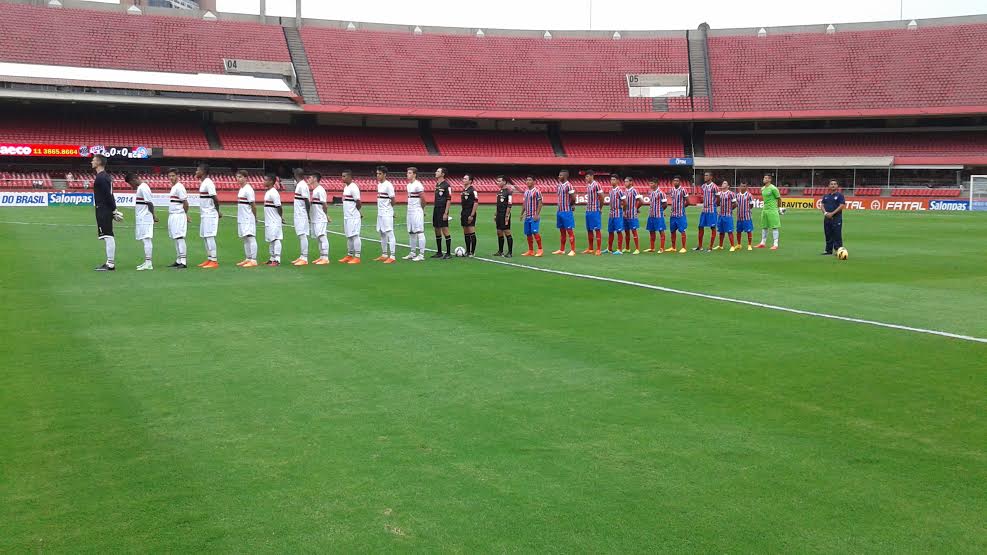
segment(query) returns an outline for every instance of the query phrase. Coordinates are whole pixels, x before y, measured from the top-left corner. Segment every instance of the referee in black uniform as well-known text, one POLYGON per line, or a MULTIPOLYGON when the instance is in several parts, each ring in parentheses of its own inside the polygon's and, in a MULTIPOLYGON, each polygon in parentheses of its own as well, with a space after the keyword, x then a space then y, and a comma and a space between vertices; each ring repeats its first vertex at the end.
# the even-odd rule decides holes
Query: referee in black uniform
POLYGON ((466 174, 463 178, 464 189, 461 194, 461 209, 460 222, 464 232, 464 238, 467 256, 474 256, 476 248, 476 235, 475 231, 476 221, 476 213, 478 201, 477 194, 473 184, 473 179, 470 174, 466 174))
POLYGON ((432 258, 438 258, 451 259, 451 240, 449 228, 449 209, 451 202, 451 187, 446 180, 446 168, 441 167, 436 170, 435 175, 437 182, 434 195, 433 212, 433 218, 432 223, 435 233, 437 248, 437 254, 433 255, 432 258), (442 241, 444 237, 445 243, 446 251, 443 255, 442 241))
POLYGON ((96 173, 93 185, 95 213, 99 239, 105 242, 106 262, 94 270, 98 271, 115 271, 115 240, 113 228, 114 220, 121 216, 118 212, 112 188, 112 178, 106 170, 107 160, 102 154, 94 154, 91 160, 91 167, 96 173))
POLYGON ((498 237, 498 250, 493 256, 503 256, 508 258, 512 257, 513 249, 513 240, 511 229, 512 186, 504 175, 497 176, 497 182, 500 187, 497 197, 496 204, 496 210, 494 219, 498 237), (504 245, 506 239, 507 245, 507 253, 504 252, 504 245))
POLYGON ((842 231, 842 214, 845 207, 845 199, 843 194, 839 190, 839 183, 834 179, 829 181, 827 194, 822 198, 822 208, 824 212, 825 251, 821 255, 832 255, 837 250, 843 246, 842 231))

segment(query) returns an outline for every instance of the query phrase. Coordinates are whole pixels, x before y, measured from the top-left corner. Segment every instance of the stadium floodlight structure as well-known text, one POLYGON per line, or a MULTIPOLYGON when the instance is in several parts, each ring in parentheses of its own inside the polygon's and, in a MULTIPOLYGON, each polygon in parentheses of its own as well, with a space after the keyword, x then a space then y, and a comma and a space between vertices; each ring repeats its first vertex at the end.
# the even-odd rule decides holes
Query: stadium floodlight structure
POLYGON ((484 31, 482 29, 478 29, 475 34, 477 38, 483 38, 485 35, 484 31))
POLYGON ((143 13, 141 9, 136 5, 133 5, 128 8, 127 7, 126 13, 129 15, 142 15, 143 13))
POLYGON ((620 40, 621 38, 621 34, 618 32, 620 31, 615 31, 612 36, 612 39, 615 40, 620 40))
POLYGON ((836 32, 836 28, 833 24, 829 24, 826 28, 826 34, 835 34, 836 32))
POLYGON ((413 34, 416 35, 422 35, 423 33, 421 27, 416 25, 413 31, 413 34))
POLYGON ((47 2, 48 7, 57 8, 59 8, 63 6, 61 1, 59 0, 49 0, 48 4, 47 2))
POLYGON ((767 36, 767 32, 765 28, 763 27, 762 27, 758 30, 757 35, 759 38, 763 38, 767 36))
POLYGON ((912 31, 917 30, 918 26, 917 21, 913 19, 907 24, 906 29, 912 31))
POLYGON ((983 211, 987 211, 987 175, 971 175, 969 193, 969 210, 983 211))

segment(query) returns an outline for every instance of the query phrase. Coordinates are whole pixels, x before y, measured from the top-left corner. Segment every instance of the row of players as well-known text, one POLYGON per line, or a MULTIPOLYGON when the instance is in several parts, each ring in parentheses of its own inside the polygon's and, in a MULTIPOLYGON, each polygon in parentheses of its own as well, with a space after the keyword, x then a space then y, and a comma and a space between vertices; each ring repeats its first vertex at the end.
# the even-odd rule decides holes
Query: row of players
MULTIPOLYGON (((622 182, 617 175, 610 175, 608 249, 602 249, 601 220, 604 192, 591 170, 586 173, 587 191, 586 222, 589 245, 583 254, 640 254, 638 214, 644 203, 629 177, 622 182), (617 249, 612 248, 616 236, 617 249)), ((724 248, 724 238, 729 237, 731 253, 741 248, 741 234, 747 232, 748 250, 752 250, 753 223, 750 212, 755 203, 744 182, 736 194, 725 181, 715 186, 709 173, 701 188, 704 201, 700 221, 699 245, 695 250, 702 250, 703 232, 711 227, 710 251, 724 248), (734 235, 734 210, 737 214, 736 241, 734 235), (719 246, 714 245, 717 232, 721 233, 719 246)), ((319 255, 311 264, 329 264, 328 224, 332 222, 327 211, 329 196, 318 173, 295 169, 294 228, 299 239, 300 255, 291 265, 308 265, 310 235, 317 239, 319 255)), ((648 226, 652 246, 643 252, 686 252, 686 240, 688 195, 677 175, 667 197, 658 187, 656 178, 650 181, 648 226), (669 225, 672 247, 666 248, 664 211, 671 205, 669 225), (680 235, 682 247, 676 247, 680 235)), ((221 213, 215 185, 209 177, 208 165, 199 165, 195 175, 199 182, 200 236, 204 241, 207 258, 198 267, 218 268, 216 237, 221 213)), ((97 270, 112 270, 115 266, 111 244, 115 252, 112 224, 122 218, 113 201, 112 189, 103 158, 94 156, 96 208, 100 240, 107 241, 107 262, 97 270), (112 217, 107 217, 107 204, 112 204, 112 217)), ((256 197, 245 170, 235 174, 241 187, 237 194, 237 231, 244 244, 245 259, 236 265, 249 268, 258 266, 256 197)), ((178 179, 178 171, 172 168, 167 174, 172 185, 169 195, 168 235, 175 242, 177 257, 171 268, 187 268, 187 229, 190 219, 187 189, 178 179)), ((343 225, 348 254, 339 261, 352 265, 361 263, 362 198, 350 170, 343 171, 343 225)), ((388 264, 396 262, 396 239, 394 233, 394 187, 387 179, 388 168, 377 167, 377 230, 380 237, 381 255, 374 260, 388 264)), ((150 187, 133 174, 127 174, 125 181, 135 189, 135 231, 137 240, 143 243, 145 260, 137 270, 153 270, 152 258, 155 215, 150 187)), ((263 199, 265 239, 269 246, 268 266, 280 266, 283 236, 283 209, 276 176, 269 174, 263 178, 266 189, 263 199)), ((407 227, 411 250, 404 260, 423 261, 425 256, 424 217, 424 186, 417 180, 418 168, 411 167, 406 170, 408 181, 407 227)), ((431 258, 451 258, 449 223, 452 192, 444 167, 437 170, 432 220, 438 250, 431 258)), ((575 190, 568 180, 568 171, 559 172, 556 225, 560 232, 560 248, 552 254, 575 256, 574 216, 575 190)), ((526 178, 522 215, 528 250, 521 256, 543 256, 540 222, 543 205, 541 193, 535 188, 533 175, 526 178)), ((514 186, 504 176, 500 176, 495 215, 499 249, 494 256, 513 256, 512 213, 514 186)), ((467 256, 475 255, 477 242, 475 227, 479 199, 470 175, 463 176, 460 222, 463 228, 467 256)), ((778 203, 781 197, 765 175, 762 241, 757 248, 764 248, 767 228, 775 229, 773 250, 778 248, 778 203)))

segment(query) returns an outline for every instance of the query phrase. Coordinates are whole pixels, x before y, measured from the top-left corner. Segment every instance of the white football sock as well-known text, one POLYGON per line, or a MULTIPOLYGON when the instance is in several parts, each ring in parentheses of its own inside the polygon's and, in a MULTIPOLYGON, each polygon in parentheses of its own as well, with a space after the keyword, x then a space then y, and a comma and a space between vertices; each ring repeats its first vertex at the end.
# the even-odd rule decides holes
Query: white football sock
POLYGON ((300 245, 300 258, 304 260, 308 259, 309 244, 309 240, 307 235, 299 235, 300 245))
POLYGON ((381 255, 386 257, 388 256, 387 247, 387 232, 379 232, 380 241, 381 255))
POLYGON ((111 236, 104 237, 106 256, 106 265, 111 267, 115 266, 115 238, 111 236))
POLYGON ((394 258, 396 254, 396 241, 395 232, 393 230, 386 232, 386 233, 389 250, 389 257, 394 258))
POLYGON ((360 258, 361 252, 362 240, 360 236, 355 236, 353 239, 353 243, 354 255, 356 258, 360 258))
POLYGON ((765 244, 767 240, 767 231, 766 229, 762 229, 761 238, 761 244, 765 244))
POLYGON ((250 259, 250 237, 244 237, 242 238, 245 256, 246 259, 250 259))
POLYGON ((780 230, 778 229, 773 229, 772 231, 774 244, 775 246, 779 246, 779 242, 780 230))
POLYGON ((282 243, 280 239, 277 239, 273 241, 272 240, 270 249, 272 260, 280 262, 281 256, 282 243))
POLYGON ((329 252, 329 241, 327 235, 320 235, 318 238, 319 249, 320 253, 320 257, 324 258, 328 258, 329 252))
POLYGON ((250 239, 250 248, 251 246, 250 255, 250 259, 256 262, 258 251, 258 245, 256 237, 252 236, 248 239, 250 239))
POLYGON ((217 256, 217 246, 215 237, 208 237, 204 239, 206 244, 207 257, 209 260, 216 261, 218 257, 217 256))
POLYGON ((145 257, 145 261, 151 262, 152 258, 153 246, 153 240, 149 238, 142 239, 144 253, 145 257))

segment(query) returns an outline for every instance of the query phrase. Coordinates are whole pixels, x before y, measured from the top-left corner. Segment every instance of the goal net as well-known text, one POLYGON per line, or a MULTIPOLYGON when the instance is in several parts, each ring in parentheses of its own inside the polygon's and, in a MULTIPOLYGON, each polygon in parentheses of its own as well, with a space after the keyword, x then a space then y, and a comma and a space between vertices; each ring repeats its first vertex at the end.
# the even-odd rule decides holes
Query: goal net
POLYGON ((972 175, 970 181, 969 198, 970 206, 970 210, 983 211, 987 211, 987 175, 972 175))

